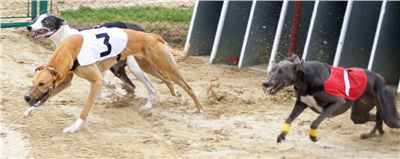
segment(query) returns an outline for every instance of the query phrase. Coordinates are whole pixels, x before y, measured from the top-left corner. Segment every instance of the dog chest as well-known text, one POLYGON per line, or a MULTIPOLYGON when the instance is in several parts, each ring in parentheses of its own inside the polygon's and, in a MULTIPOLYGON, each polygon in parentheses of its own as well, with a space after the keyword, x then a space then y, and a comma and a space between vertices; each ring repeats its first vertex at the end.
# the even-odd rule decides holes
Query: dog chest
POLYGON ((314 110, 318 112, 318 113, 322 113, 323 112, 323 108, 317 104, 317 102, 313 96, 306 95, 308 96, 300 96, 300 101, 304 103, 309 107, 314 110))
POLYGON ((125 48, 127 43, 127 35, 122 29, 116 28, 100 28, 96 29, 92 29, 79 32, 83 37, 83 43, 80 51, 78 55, 78 61, 81 66, 89 65, 107 58, 116 56, 122 52, 125 48))

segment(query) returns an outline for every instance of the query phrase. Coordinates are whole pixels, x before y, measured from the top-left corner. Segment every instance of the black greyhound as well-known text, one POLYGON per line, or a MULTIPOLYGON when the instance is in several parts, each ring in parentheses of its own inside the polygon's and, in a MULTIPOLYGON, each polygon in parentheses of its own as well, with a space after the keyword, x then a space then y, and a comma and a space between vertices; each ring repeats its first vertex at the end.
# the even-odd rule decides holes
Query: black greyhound
POLYGON ((395 100, 395 95, 390 91, 383 78, 378 74, 368 70, 360 69, 366 74, 366 83, 364 89, 356 100, 350 100, 342 96, 333 95, 328 93, 324 89, 324 83, 330 78, 331 72, 330 66, 324 63, 313 61, 308 62, 300 61, 298 57, 294 56, 278 63, 273 68, 269 76, 263 83, 263 87, 266 94, 274 94, 285 87, 293 85, 297 96, 296 102, 292 111, 287 118, 280 134, 277 138, 278 143, 284 141, 293 120, 302 113, 304 109, 308 107, 320 115, 311 123, 310 130, 310 138, 313 142, 317 142, 317 128, 324 119, 328 117, 333 117, 343 113, 351 107, 351 120, 356 124, 363 124, 369 121, 375 121, 375 125, 369 133, 360 134, 362 139, 369 138, 375 135, 377 130, 382 135, 384 132, 382 128, 383 121, 391 128, 400 128, 400 116, 397 110, 395 100), (376 106, 377 110, 376 115, 369 112, 376 106))

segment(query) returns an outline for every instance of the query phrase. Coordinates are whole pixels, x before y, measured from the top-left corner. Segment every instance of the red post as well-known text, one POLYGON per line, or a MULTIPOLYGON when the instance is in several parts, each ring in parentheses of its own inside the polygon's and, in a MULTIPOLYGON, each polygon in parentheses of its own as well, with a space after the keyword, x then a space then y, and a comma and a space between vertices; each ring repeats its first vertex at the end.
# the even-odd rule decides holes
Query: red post
POLYGON ((294 4, 294 14, 292 20, 291 32, 290 35, 288 53, 288 57, 290 57, 294 54, 296 54, 297 50, 297 45, 298 33, 300 25, 301 19, 301 15, 303 2, 301 1, 295 1, 294 4))

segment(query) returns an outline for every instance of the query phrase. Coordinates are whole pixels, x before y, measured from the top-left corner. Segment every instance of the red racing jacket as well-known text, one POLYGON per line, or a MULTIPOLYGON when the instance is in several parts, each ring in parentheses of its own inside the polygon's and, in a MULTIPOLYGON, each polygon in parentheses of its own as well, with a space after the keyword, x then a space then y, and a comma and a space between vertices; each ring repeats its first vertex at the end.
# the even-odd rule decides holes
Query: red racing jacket
POLYGON ((363 93, 365 89, 367 82, 367 77, 365 71, 361 68, 352 68, 334 67, 330 67, 331 74, 329 78, 324 82, 324 91, 329 94, 339 96, 345 97, 346 99, 353 100, 353 101, 359 98, 363 93))

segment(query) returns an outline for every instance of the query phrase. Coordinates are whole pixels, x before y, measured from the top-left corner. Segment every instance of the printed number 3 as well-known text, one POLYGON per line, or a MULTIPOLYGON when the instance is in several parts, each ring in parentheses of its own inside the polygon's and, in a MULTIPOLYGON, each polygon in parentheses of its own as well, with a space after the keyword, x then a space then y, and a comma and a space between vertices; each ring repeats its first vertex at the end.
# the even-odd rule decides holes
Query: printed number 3
POLYGON ((112 47, 110 43, 109 42, 110 38, 108 34, 106 33, 99 33, 101 34, 96 34, 96 37, 97 39, 104 38, 103 44, 107 46, 107 50, 103 52, 100 53, 100 57, 103 57, 109 55, 111 52, 112 47))

